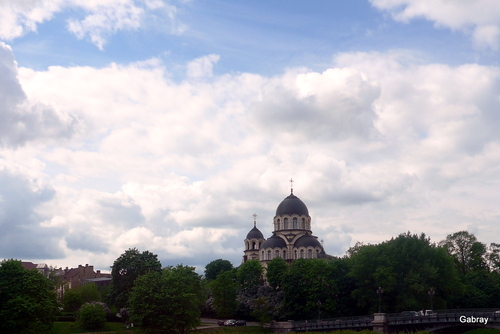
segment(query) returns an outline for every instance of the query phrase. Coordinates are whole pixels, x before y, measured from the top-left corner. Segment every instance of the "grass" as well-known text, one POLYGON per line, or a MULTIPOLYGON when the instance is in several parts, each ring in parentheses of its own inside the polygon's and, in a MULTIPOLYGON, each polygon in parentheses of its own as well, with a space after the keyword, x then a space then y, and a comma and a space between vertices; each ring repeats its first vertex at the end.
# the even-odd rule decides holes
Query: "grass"
POLYGON ((65 334, 88 333, 98 333, 113 332, 117 334, 140 333, 140 329, 138 328, 126 329, 124 323, 108 322, 105 324, 104 329, 97 331, 93 331, 85 330, 80 328, 73 322, 55 322, 52 330, 51 334, 65 334))

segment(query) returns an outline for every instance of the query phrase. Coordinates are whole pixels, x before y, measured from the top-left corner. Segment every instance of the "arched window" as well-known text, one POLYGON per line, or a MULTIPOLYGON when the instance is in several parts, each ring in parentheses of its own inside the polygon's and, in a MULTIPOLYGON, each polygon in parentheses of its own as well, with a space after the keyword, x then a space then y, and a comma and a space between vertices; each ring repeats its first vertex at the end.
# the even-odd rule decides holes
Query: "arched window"
POLYGON ((304 251, 302 248, 300 251, 300 258, 305 258, 304 255, 304 251))
POLYGON ((252 245, 253 249, 258 249, 256 248, 256 244, 254 241, 252 245))
POLYGON ((276 258, 280 257, 279 250, 276 250, 275 252, 275 256, 276 258))
POLYGON ((304 229, 306 229, 305 222, 305 218, 302 218, 302 224, 301 228, 304 229))
POLYGON ((294 259, 297 259, 297 250, 295 250, 294 253, 294 259))
POLYGON ((312 257, 312 249, 309 249, 308 252, 308 259, 311 259, 312 257))
POLYGON ((284 229, 288 229, 288 218, 285 218, 284 221, 284 229))
POLYGON ((293 219, 293 229, 297 229, 297 219, 295 216, 293 219))
POLYGON ((271 250, 268 250, 268 255, 267 253, 268 257, 267 260, 271 260, 272 259, 272 255, 271 250))
POLYGON ((285 260, 288 258, 286 257, 287 253, 286 250, 283 250, 283 259, 285 260))
POLYGON ((264 255, 265 257, 265 254, 263 250, 261 253, 261 260, 265 260, 264 255))

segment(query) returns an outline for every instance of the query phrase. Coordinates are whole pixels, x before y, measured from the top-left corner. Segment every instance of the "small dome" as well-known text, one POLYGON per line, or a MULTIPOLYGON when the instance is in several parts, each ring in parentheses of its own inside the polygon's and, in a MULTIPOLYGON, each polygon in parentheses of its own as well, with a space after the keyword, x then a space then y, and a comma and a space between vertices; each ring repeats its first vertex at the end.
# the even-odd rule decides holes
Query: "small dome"
POLYGON ((292 193, 282 201, 277 208, 276 212, 276 216, 287 215, 291 215, 293 214, 309 216, 308 210, 305 204, 297 197, 292 193))
POLYGON ((281 238, 275 235, 273 235, 264 242, 261 248, 261 249, 272 248, 286 248, 287 246, 285 241, 281 238))
POLYGON ((294 247, 298 248, 301 247, 318 247, 322 249, 322 245, 321 244, 317 239, 317 238, 312 236, 312 235, 307 234, 301 237, 295 242, 294 247))
POLYGON ((264 239, 264 237, 261 231, 255 226, 249 231, 249 232, 246 237, 246 239, 264 239))

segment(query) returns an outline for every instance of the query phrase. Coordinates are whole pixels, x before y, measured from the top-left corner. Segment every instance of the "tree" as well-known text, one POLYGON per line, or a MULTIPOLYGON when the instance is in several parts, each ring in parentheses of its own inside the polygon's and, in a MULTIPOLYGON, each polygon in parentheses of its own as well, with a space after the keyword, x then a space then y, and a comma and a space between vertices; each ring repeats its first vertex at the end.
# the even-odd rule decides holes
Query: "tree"
POLYGON ((216 279, 212 281, 209 285, 213 299, 213 306, 215 310, 218 317, 225 318, 233 316, 237 307, 237 300, 236 302, 237 290, 236 275, 234 270, 219 273, 216 279))
POLYGON ((464 276, 470 271, 475 270, 483 270, 487 267, 485 258, 486 256, 486 245, 479 242, 475 236, 467 231, 461 231, 450 235, 448 235, 446 239, 440 242, 440 246, 445 247, 449 254, 454 257, 456 266, 460 274, 464 276))
POLYGON ((239 284, 240 291, 244 294, 251 296, 255 296, 259 287, 263 284, 263 270, 262 266, 258 260, 249 260, 244 263, 238 268, 237 273, 237 280, 239 284))
POLYGON ((152 271, 157 272, 161 272, 161 264, 156 255, 148 251, 140 252, 137 248, 132 248, 125 251, 114 263, 112 267, 112 286, 110 294, 110 302, 116 306, 119 309, 125 306, 135 281, 138 277, 152 271))
POLYGON ((288 268, 288 263, 280 257, 276 257, 268 263, 266 275, 267 281, 271 287, 278 291, 282 286, 284 277, 288 268))
POLYGON ((103 328, 105 324, 106 320, 106 313, 105 309, 102 304, 96 303, 85 303, 80 309, 77 316, 77 322, 80 327, 87 330, 98 330, 103 328))
POLYGON ((14 260, 9 260, 1 263, 0 270, 0 333, 19 334, 50 333, 57 309, 56 293, 54 292, 52 283, 35 269, 29 270, 25 270, 22 266, 20 261, 14 260))
POLYGON ((228 260, 218 259, 213 261, 206 265, 205 270, 205 278, 208 280, 212 280, 216 279, 217 275, 222 272, 227 271, 229 271, 233 269, 233 265, 228 260))
POLYGON ((463 286, 460 280, 452 258, 447 254, 445 249, 432 244, 425 234, 413 235, 409 232, 401 234, 397 237, 377 245, 370 245, 362 246, 349 258, 350 268, 349 274, 354 280, 356 287, 352 294, 362 312, 373 313, 378 309, 378 296, 376 292, 378 287, 382 287, 384 291, 381 297, 383 312, 400 312, 404 310, 430 308, 428 292, 432 287, 436 292, 433 304, 439 308, 447 308, 447 301, 457 296, 463 295, 463 286))
POLYGON ((63 301, 64 309, 67 311, 72 312, 76 311, 82 306, 84 302, 82 298, 82 294, 76 289, 70 289, 65 293, 63 297, 63 301))
POLYGON ((166 268, 161 272, 151 271, 137 279, 131 292, 129 302, 130 307, 131 321, 140 325, 147 333, 172 333, 183 334, 197 326, 199 324, 200 308, 200 301, 202 300, 201 277, 194 272, 194 268, 178 265, 179 266, 166 268))
POLYGON ((286 273, 282 289, 283 293, 285 313, 287 318, 295 320, 317 318, 320 312, 323 317, 331 317, 336 315, 335 310, 337 292, 338 292, 334 275, 334 271, 335 267, 328 262, 322 259, 297 259, 291 264, 286 273))
POLYGON ((83 303, 86 303, 94 301, 97 302, 97 301, 101 301, 101 296, 98 287, 95 283, 91 282, 82 286, 77 289, 80 293, 82 298, 83 303))

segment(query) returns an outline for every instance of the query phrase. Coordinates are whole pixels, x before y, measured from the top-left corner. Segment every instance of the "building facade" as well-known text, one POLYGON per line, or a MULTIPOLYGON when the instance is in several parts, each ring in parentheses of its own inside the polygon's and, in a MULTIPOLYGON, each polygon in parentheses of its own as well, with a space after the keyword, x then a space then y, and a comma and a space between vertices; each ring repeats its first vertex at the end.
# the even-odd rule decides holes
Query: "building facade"
POLYGON ((267 267, 267 263, 278 256, 288 262, 301 258, 309 259, 314 258, 326 258, 327 256, 322 246, 317 237, 312 234, 311 225, 311 218, 307 207, 298 197, 294 195, 292 189, 291 194, 287 197, 278 205, 273 222, 274 229, 271 236, 265 239, 262 233, 256 226, 255 215, 254 216, 254 225, 253 229, 249 231, 244 241, 245 246, 243 262, 255 259, 259 260, 264 267, 267 267))

